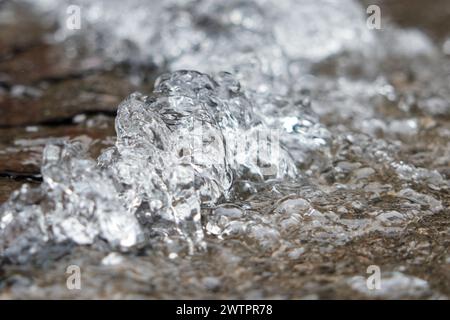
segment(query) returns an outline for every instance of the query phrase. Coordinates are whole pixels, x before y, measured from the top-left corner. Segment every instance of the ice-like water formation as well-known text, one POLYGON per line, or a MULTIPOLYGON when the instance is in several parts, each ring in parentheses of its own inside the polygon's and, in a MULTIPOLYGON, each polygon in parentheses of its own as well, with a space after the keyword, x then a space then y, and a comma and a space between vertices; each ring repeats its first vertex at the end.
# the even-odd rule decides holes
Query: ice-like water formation
POLYGON ((20 262, 28 259, 30 255, 35 253, 50 240, 57 242, 72 241, 79 244, 92 244, 97 237, 105 239, 114 247, 128 248, 143 239, 139 225, 132 212, 127 211, 120 199, 118 190, 110 173, 105 170, 99 170, 95 161, 87 157, 85 147, 82 141, 74 141, 70 144, 52 144, 47 146, 45 150, 42 171, 44 181, 39 188, 31 188, 25 185, 11 196, 10 200, 1 207, 0 228, 2 235, 0 242, 0 249, 1 255, 20 262))
POLYGON ((42 169, 43 185, 35 190, 24 187, 13 195, 10 201, 2 207, 0 248, 4 256, 21 258, 33 253, 48 240, 59 242, 70 240, 79 244, 91 244, 98 238, 104 239, 114 248, 129 248, 144 241, 145 236, 159 235, 163 237, 170 237, 177 233, 191 244, 191 250, 196 246, 203 246, 203 231, 201 221, 201 205, 213 205, 221 198, 227 198, 231 185, 239 180, 258 181, 296 177, 296 167, 291 157, 280 144, 279 135, 271 134, 272 128, 252 110, 256 107, 240 90, 240 85, 228 73, 222 73, 217 79, 194 71, 179 71, 159 77, 152 95, 132 94, 119 107, 116 121, 117 141, 115 147, 108 149, 101 154, 97 163, 87 155, 86 146, 81 141, 63 144, 48 144, 45 150, 42 169))
MULTIPOLYGON (((418 30, 402 30, 383 23, 388 32, 374 32, 367 28, 364 10, 360 4, 352 0, 308 0, 304 1, 286 0, 279 1, 261 0, 242 1, 234 0, 221 3, 213 0, 129 1, 67 1, 45 0, 34 4, 60 22, 59 39, 84 39, 91 48, 114 60, 154 64, 163 69, 175 70, 184 69, 195 70, 213 75, 223 71, 232 73, 246 89, 246 95, 263 109, 266 105, 286 105, 285 109, 292 109, 293 102, 298 101, 300 92, 307 91, 307 96, 315 101, 314 110, 322 114, 339 108, 343 118, 349 118, 362 130, 370 134, 378 130, 398 132, 395 124, 385 123, 375 108, 382 98, 399 103, 406 110, 415 105, 429 114, 448 114, 450 108, 447 102, 450 94, 444 83, 448 82, 448 72, 442 72, 442 64, 430 63, 438 55, 438 51, 427 36, 418 30), (396 75, 390 73, 399 69, 413 72, 414 77, 430 84, 427 90, 416 91, 414 87, 398 90, 389 78, 396 75), (81 30, 71 30, 65 26, 69 17, 67 10, 68 5, 78 5, 81 10, 81 30), (329 70, 323 74, 317 70, 329 70)), ((274 117, 281 127, 302 128, 311 126, 309 133, 323 137, 327 134, 316 118, 305 118, 300 125, 288 114, 274 117)), ((296 160, 302 164, 310 154, 303 154, 296 160)), ((73 47, 68 40, 71 49, 79 48, 80 40, 73 47)), ((289 144, 303 150, 304 146, 289 144)), ((329 141, 318 140, 324 146, 329 141)))
MULTIPOLYGON (((448 64, 432 63, 440 55, 427 36, 416 30, 400 30, 388 26, 390 32, 373 33, 366 27, 364 11, 355 0, 216 1, 212 0, 130 1, 67 1, 45 0, 36 5, 61 22, 56 38, 77 49, 83 41, 109 59, 157 65, 160 70, 176 71, 159 77, 152 95, 132 94, 119 106, 116 122, 117 141, 114 147, 104 151, 96 161, 90 159, 83 143, 77 142, 48 145, 44 154, 42 187, 34 189, 24 186, 2 207, 0 218, 0 249, 2 255, 20 261, 39 250, 49 242, 91 244, 102 238, 113 248, 126 249, 150 243, 149 239, 159 237, 170 243, 179 238, 184 239, 191 251, 205 246, 204 231, 221 239, 238 237, 241 241, 297 259, 305 252, 300 241, 336 246, 371 232, 399 233, 407 222, 423 215, 442 212, 442 201, 415 189, 447 190, 449 181, 436 170, 421 167, 402 158, 402 140, 413 138, 424 130, 423 119, 407 113, 416 108, 426 117, 449 114, 448 64), (66 27, 68 4, 81 7, 82 30, 70 30, 66 27), (395 197, 401 208, 375 205, 381 196, 395 197), (409 74, 424 90, 418 90, 397 73, 409 74), (210 208, 231 199, 241 203, 210 208), (393 110, 381 111, 382 104, 396 105, 393 110), (291 190, 289 178, 297 181, 291 190), (257 194, 262 183, 265 193, 257 194)), ((447 164, 445 154, 439 162, 447 164)))

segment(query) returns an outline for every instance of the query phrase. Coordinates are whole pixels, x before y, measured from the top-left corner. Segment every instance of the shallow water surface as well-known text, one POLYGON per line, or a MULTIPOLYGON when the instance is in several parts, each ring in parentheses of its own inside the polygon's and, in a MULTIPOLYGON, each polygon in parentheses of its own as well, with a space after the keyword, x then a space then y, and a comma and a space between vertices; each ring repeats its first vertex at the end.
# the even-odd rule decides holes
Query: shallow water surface
POLYGON ((64 26, 68 2, 47 0, 30 5, 28 1, 1 3, 0 80, 0 190, 0 298, 161 298, 326 299, 330 298, 403 299, 414 298, 447 299, 450 292, 449 220, 450 136, 450 38, 444 22, 450 11, 447 3, 425 4, 428 12, 437 12, 433 23, 428 15, 409 16, 421 8, 399 12, 399 8, 380 1, 383 30, 370 30, 366 24, 366 3, 351 1, 226 1, 169 1, 163 5, 156 1, 70 1, 83 8, 82 30, 69 30, 64 26), (68 290, 66 268, 72 264, 81 267, 82 290, 68 290), (369 265, 381 269, 381 290, 369 290, 366 285, 369 265))

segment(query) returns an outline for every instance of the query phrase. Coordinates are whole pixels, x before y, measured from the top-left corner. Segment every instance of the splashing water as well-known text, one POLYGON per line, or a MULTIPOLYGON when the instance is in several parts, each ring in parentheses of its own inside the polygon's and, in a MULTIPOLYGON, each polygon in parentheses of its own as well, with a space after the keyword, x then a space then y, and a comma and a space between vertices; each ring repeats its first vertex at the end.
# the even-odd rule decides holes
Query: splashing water
POLYGON ((280 147, 278 137, 270 132, 270 127, 252 112, 253 105, 240 90, 239 83, 226 73, 215 79, 195 71, 179 71, 159 77, 153 94, 147 97, 135 92, 119 106, 116 122, 117 139, 116 146, 103 152, 98 159, 98 163, 88 158, 86 149, 81 141, 61 145, 52 144, 45 147, 42 173, 44 182, 38 190, 29 190, 26 186, 17 192, 3 208, 0 227, 4 236, 1 242, 2 253, 6 256, 25 256, 36 251, 43 243, 49 240, 60 242, 71 240, 79 244, 92 244, 97 237, 106 240, 112 247, 126 248, 139 244, 147 236, 170 237, 175 232, 191 243, 191 247, 204 245, 200 211, 202 205, 213 205, 222 197, 227 198, 232 184, 238 180, 259 181, 270 179, 295 178, 297 169, 290 155, 280 147), (28 243, 35 238, 40 241, 28 243))
MULTIPOLYGON (((188 244, 188 253, 205 247, 205 233, 223 239, 237 237, 245 242, 259 244, 263 251, 285 250, 289 258, 296 260, 302 253, 301 242, 340 245, 369 232, 396 233, 408 222, 423 214, 440 212, 444 208, 439 200, 413 189, 417 185, 445 191, 450 183, 437 171, 419 167, 401 160, 399 143, 390 137, 408 137, 418 132, 419 122, 414 119, 387 120, 379 110, 380 100, 400 105, 404 113, 416 106, 426 115, 449 114, 448 70, 430 62, 440 54, 426 36, 418 31, 393 29, 388 35, 375 35, 366 28, 364 10, 354 1, 294 1, 211 1, 99 1, 94 3, 80 0, 69 3, 80 5, 83 11, 83 30, 78 31, 90 47, 113 60, 152 64, 169 71, 158 79, 153 93, 148 96, 135 92, 119 105, 116 121, 117 142, 114 147, 104 151, 96 161, 90 158, 84 141, 47 145, 42 168, 43 184, 35 190, 25 185, 13 194, 0 212, 0 254, 20 263, 52 242, 90 244, 105 240, 112 249, 127 250, 153 243, 153 239, 163 239, 172 254, 181 250, 172 243, 179 239, 188 244), (410 68, 419 81, 430 85, 419 93, 407 86, 398 88, 386 60, 401 70, 410 68), (376 199, 387 193, 396 198, 403 210, 368 204, 367 198, 376 199), (373 176, 382 176, 382 172, 392 176, 401 187, 371 181, 373 176), (359 213, 358 219, 346 218, 350 211, 359 213), (388 43, 404 43, 391 49, 388 43), (278 200, 270 202, 265 197, 278 200)), ((68 1, 39 1, 38 8, 52 15, 56 12, 61 25, 65 23, 68 1)), ((61 26, 57 34, 59 40, 70 39, 77 33, 61 26)))

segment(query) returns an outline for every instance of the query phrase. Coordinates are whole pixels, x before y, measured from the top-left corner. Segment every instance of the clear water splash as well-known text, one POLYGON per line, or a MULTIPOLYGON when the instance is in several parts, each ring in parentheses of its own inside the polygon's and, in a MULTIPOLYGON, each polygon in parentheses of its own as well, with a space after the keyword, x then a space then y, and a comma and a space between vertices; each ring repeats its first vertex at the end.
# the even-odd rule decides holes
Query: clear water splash
MULTIPOLYGON (((113 60, 154 64, 163 70, 193 69, 198 71, 178 71, 161 76, 152 95, 133 94, 120 105, 116 121, 117 145, 103 152, 97 161, 90 159, 81 143, 48 145, 44 157, 43 184, 39 189, 22 188, 2 207, 0 247, 4 256, 20 260, 38 251, 49 242, 72 241, 79 244, 91 244, 103 239, 111 247, 124 250, 148 244, 156 237, 171 245, 179 238, 188 243, 189 252, 205 246, 205 233, 224 239, 237 239, 249 245, 256 243, 265 251, 287 256, 294 260, 304 253, 303 242, 318 244, 321 250, 340 245, 370 232, 398 234, 409 221, 444 210, 442 202, 421 189, 447 190, 450 182, 436 170, 423 168, 401 157, 402 139, 410 139, 426 128, 421 117, 405 119, 404 114, 416 108, 426 117, 450 115, 449 68, 427 36, 416 30, 391 29, 387 32, 375 35, 366 29, 364 10, 354 1, 227 1, 225 5, 214 1, 98 1, 73 1, 83 9, 83 29, 78 33, 64 28, 68 2, 48 0, 39 2, 40 7, 58 16, 61 26, 57 35, 59 40, 81 37, 91 47, 113 60), (266 151, 279 142, 278 157, 272 158, 270 153, 261 153, 257 136, 265 133, 266 151), (377 202, 383 196, 393 197, 399 208, 386 208, 377 202), (391 103, 398 115, 391 117, 380 111, 381 102, 391 103), (410 85, 396 73, 411 73, 421 90, 410 85), (230 208, 225 202, 230 199, 236 203, 230 208)), ((448 163, 448 155, 443 154, 435 166, 448 163)), ((172 253, 178 252, 173 244, 172 253)))
POLYGON ((213 78, 195 71, 180 71, 159 77, 152 95, 132 94, 119 106, 116 121, 117 141, 115 147, 108 149, 101 154, 97 163, 87 155, 87 144, 80 141, 46 145, 42 169, 43 183, 37 190, 24 187, 13 195, 9 202, 2 206, 1 224, 2 238, 0 244, 2 255, 12 258, 21 258, 33 253, 48 241, 60 243, 69 240, 79 244, 91 244, 100 239, 105 240, 112 248, 125 249, 135 246, 154 236, 166 237, 179 236, 189 243, 191 252, 197 247, 203 247, 203 230, 201 222, 201 206, 212 206, 221 198, 226 199, 233 184, 240 180, 261 181, 272 179, 295 178, 296 168, 291 156, 284 150, 276 136, 264 135, 272 129, 253 112, 254 105, 240 90, 239 84, 228 74, 221 74, 221 78, 213 78), (257 145, 258 140, 265 148, 257 145))

